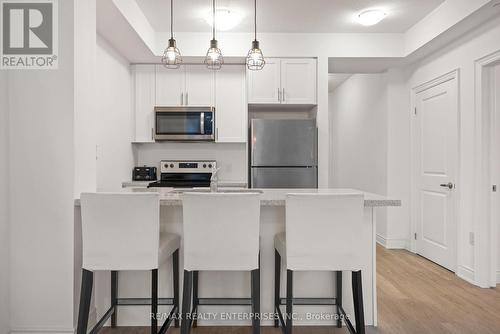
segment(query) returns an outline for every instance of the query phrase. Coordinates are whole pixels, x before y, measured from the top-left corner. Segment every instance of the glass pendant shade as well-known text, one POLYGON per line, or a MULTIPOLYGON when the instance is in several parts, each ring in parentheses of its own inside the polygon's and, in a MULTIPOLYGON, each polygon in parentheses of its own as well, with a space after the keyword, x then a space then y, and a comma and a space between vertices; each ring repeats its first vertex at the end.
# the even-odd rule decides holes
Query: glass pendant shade
POLYGON ((167 48, 165 50, 162 59, 161 58, 162 63, 166 68, 171 69, 175 69, 179 68, 182 62, 182 57, 178 48, 176 47, 176 43, 175 39, 171 38, 170 40, 169 38, 169 44, 167 48))
POLYGON ((247 68, 250 70, 262 70, 265 64, 265 62, 263 54, 260 48, 259 47, 259 42, 255 40, 255 41, 252 42, 252 47, 249 51, 246 60, 247 68))
POLYGON ((220 70, 224 62, 221 50, 218 47, 218 45, 217 40, 211 40, 210 44, 210 48, 208 49, 204 63, 206 64, 207 68, 214 70, 220 70))

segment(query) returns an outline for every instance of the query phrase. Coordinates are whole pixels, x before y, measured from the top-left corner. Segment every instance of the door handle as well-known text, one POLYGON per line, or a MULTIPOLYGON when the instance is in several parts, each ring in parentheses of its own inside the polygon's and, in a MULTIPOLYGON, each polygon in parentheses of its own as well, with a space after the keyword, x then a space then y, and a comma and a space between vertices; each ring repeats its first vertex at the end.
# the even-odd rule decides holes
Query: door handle
POLYGON ((184 93, 181 93, 181 105, 184 105, 184 93))
POLYGON ((281 102, 281 90, 282 89, 278 88, 278 102, 281 102))
POLYGON ((448 182, 450 183, 440 184, 441 187, 449 188, 450 190, 454 188, 454 184, 452 182, 448 182))

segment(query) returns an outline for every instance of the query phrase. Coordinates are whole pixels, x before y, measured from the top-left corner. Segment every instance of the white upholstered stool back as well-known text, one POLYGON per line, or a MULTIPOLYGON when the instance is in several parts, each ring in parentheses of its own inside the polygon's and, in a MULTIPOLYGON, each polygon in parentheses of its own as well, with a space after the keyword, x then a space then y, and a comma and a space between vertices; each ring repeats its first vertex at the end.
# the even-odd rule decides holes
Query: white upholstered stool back
POLYGON ((364 195, 360 193, 344 194, 323 194, 288 194, 286 200, 286 256, 287 268, 291 270, 323 271, 350 270, 359 270, 362 256, 356 245, 356 239, 357 231, 361 231, 363 226, 364 195))
POLYGON ((250 271, 258 268, 260 220, 260 194, 254 193, 185 193, 183 197, 184 261, 184 269, 191 271, 250 271))
POLYGON ((160 207, 159 194, 155 193, 81 193, 82 228, 83 268, 90 271, 101 270, 150 270, 158 268, 159 254, 159 221, 160 207))

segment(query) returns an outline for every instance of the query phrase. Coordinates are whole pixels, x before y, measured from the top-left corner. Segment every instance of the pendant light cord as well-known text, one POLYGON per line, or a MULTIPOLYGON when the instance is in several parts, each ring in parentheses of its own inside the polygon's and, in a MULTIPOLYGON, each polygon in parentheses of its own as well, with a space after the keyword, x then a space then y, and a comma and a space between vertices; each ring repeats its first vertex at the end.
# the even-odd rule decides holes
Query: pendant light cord
POLYGON ((257 6, 256 4, 257 0, 254 0, 254 27, 255 31, 254 29, 255 38, 253 39, 257 40, 257 6))
POLYGON ((215 33, 216 17, 216 7, 215 0, 213 0, 213 40, 215 40, 215 33))
POLYGON ((173 39, 173 0, 169 1, 171 2, 171 20, 170 24, 171 32, 171 39, 173 39))

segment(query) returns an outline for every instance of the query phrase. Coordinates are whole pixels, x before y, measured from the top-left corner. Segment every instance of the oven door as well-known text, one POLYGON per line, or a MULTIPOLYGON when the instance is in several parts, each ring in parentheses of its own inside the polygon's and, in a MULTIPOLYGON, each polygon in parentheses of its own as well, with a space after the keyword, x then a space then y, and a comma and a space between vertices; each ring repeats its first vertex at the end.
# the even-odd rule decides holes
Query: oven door
POLYGON ((214 108, 186 107, 181 108, 177 107, 157 107, 155 110, 155 139, 161 141, 215 141, 214 120, 214 108))

